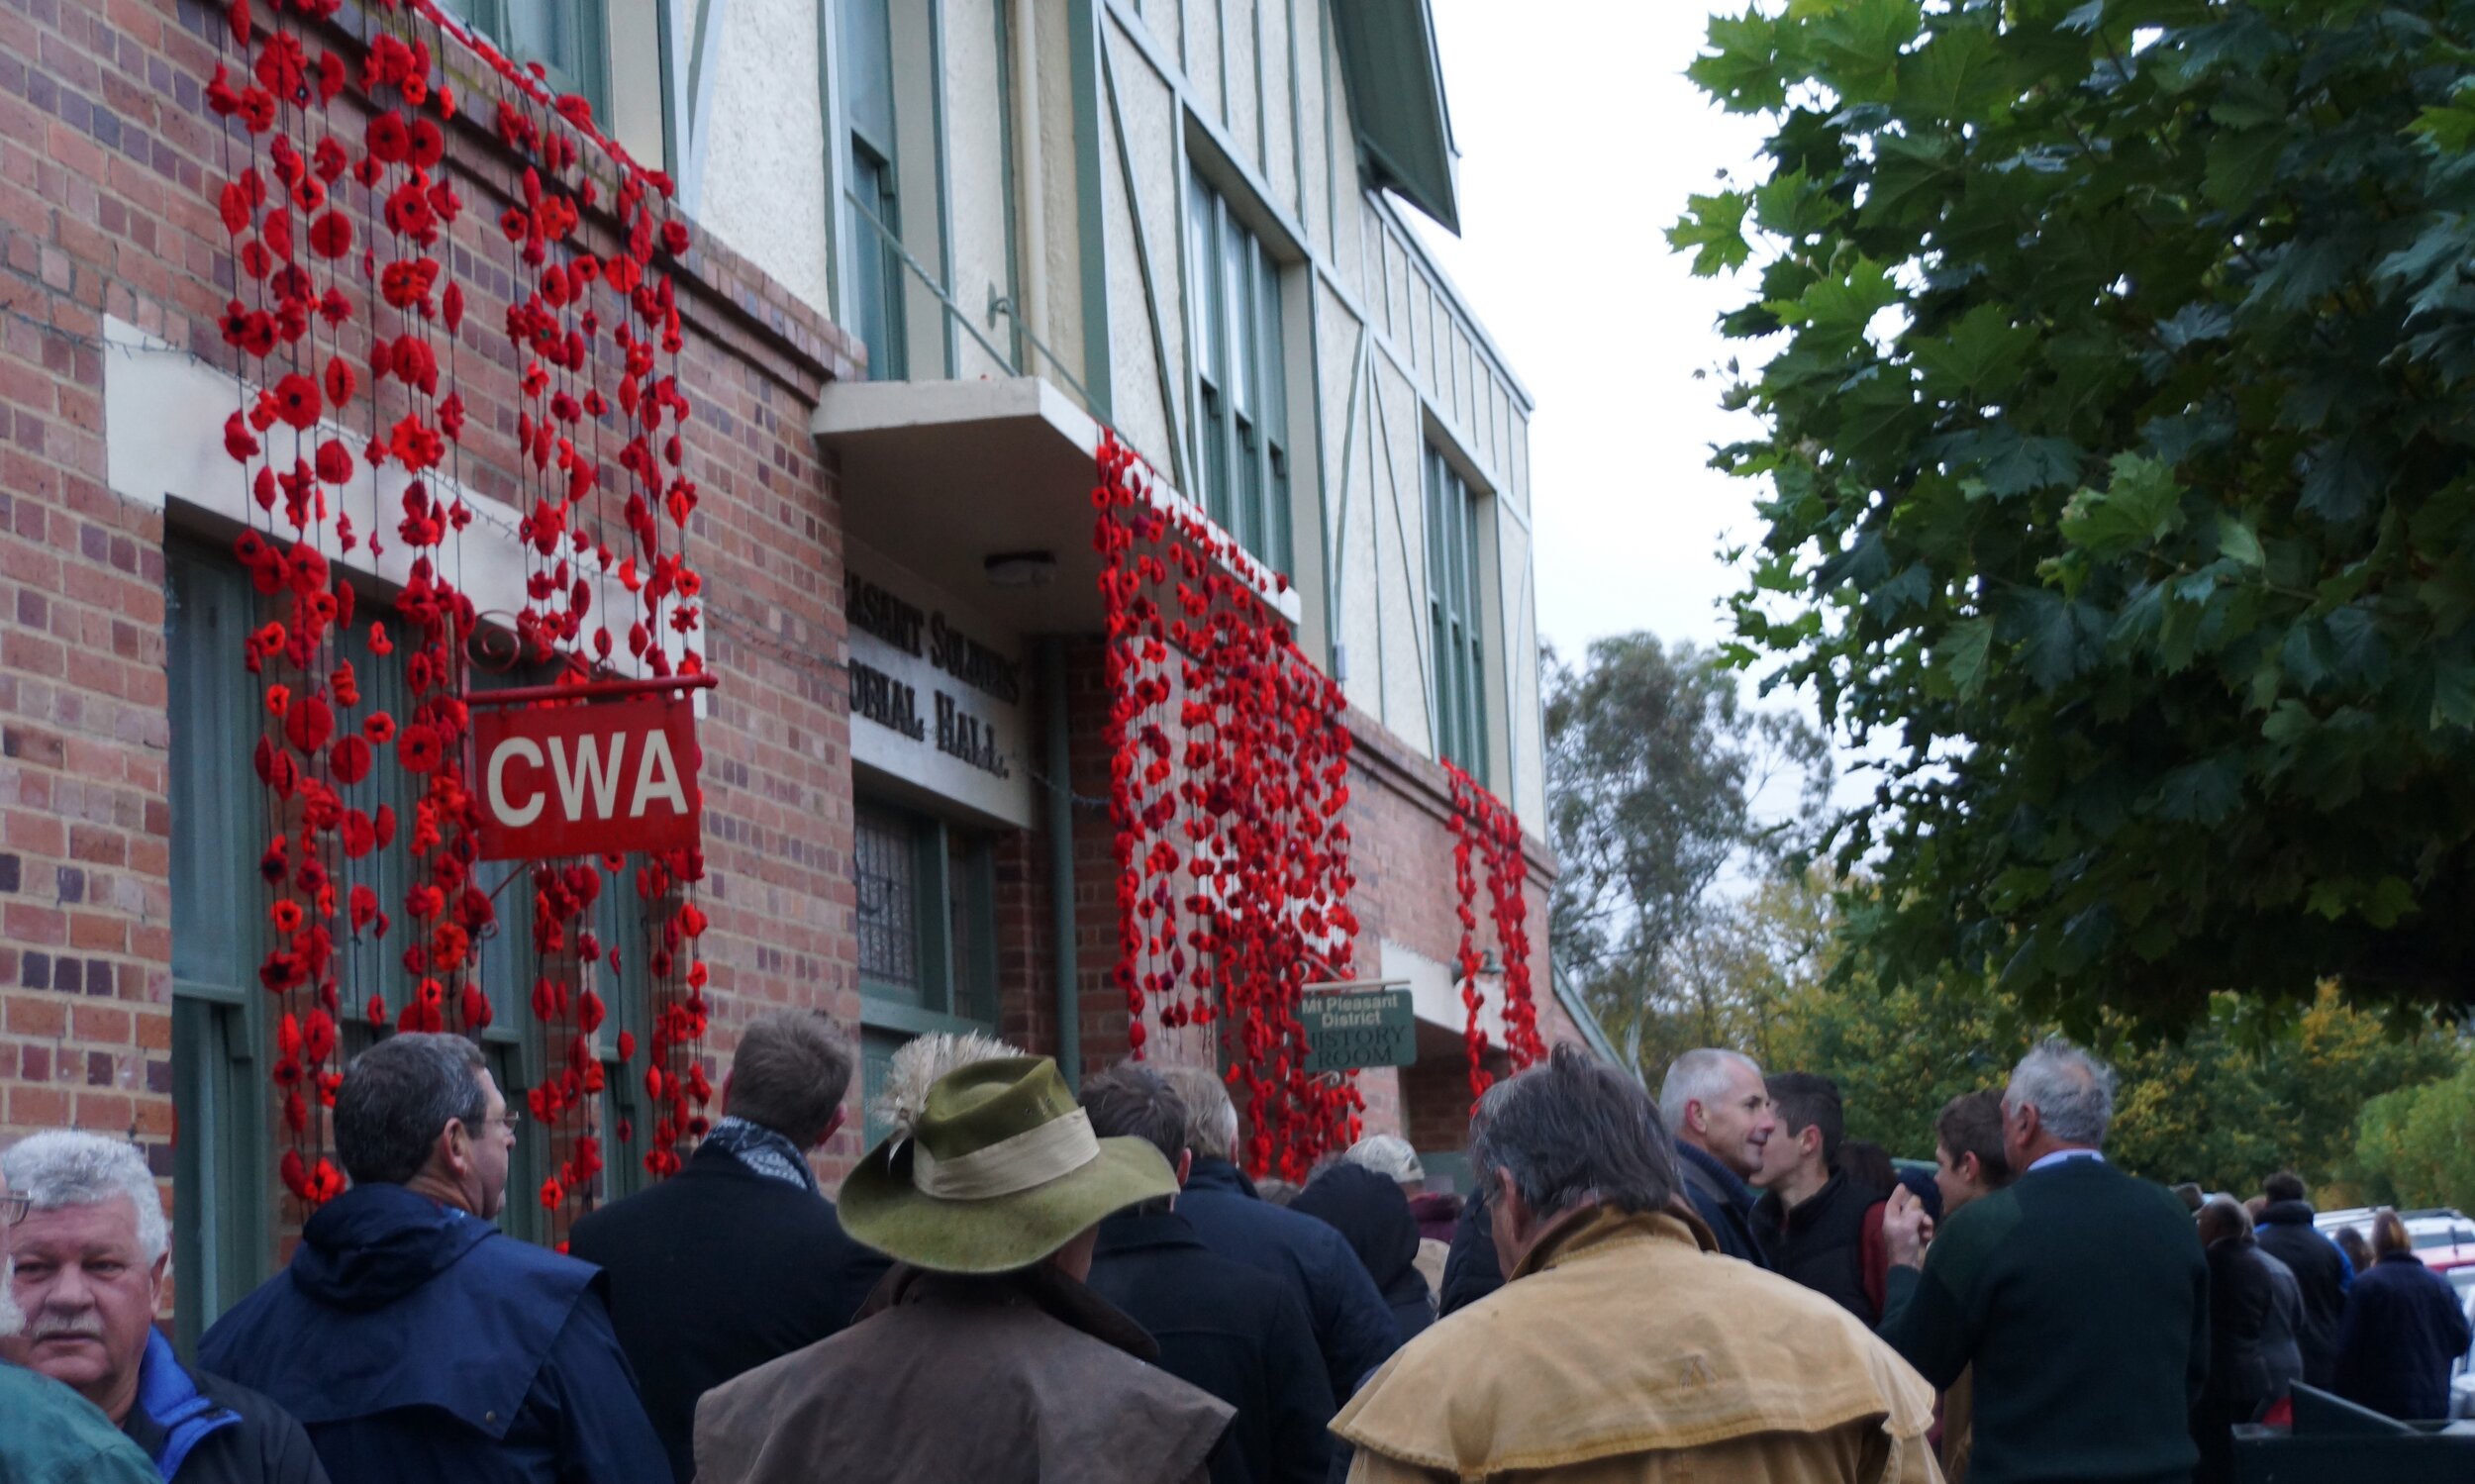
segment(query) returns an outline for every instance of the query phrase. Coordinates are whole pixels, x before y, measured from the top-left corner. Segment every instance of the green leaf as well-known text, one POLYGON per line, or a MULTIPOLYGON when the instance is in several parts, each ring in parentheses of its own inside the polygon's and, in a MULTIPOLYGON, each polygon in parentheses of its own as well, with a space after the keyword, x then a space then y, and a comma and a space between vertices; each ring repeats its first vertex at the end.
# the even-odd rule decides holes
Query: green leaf
POLYGON ((1801 169, 1780 173, 1754 190, 1754 220, 1765 230, 1793 241, 1823 234, 1843 212, 1841 201, 1834 194, 1822 188, 1801 169))
POLYGON ((2379 486, 2379 473, 2367 450, 2353 438, 2326 440, 2313 447, 2301 492, 2300 507, 2332 525, 2348 525, 2363 518, 2379 486))
POLYGON ((1899 61, 1898 114, 1911 120, 1975 121, 2005 106, 2000 49, 1990 31, 1979 25, 1950 24, 1933 31, 1931 42, 1899 61))
POLYGON ((2221 555, 2256 571, 2265 565, 2265 556, 2258 536, 2251 526, 2237 517, 2228 514, 2219 518, 2219 550, 2221 555))
POLYGON ((1688 76, 1732 113, 1757 113, 1785 107, 1788 83, 1782 73, 1779 44, 1782 24, 1761 14, 1757 8, 1749 8, 1741 18, 1714 15, 1709 26, 1707 44, 1713 51, 1699 56, 1685 68, 1688 76))
POLYGON ((2077 478, 2081 456, 2079 448, 2067 440, 2052 438, 2024 438, 2006 424, 1986 432, 1979 474, 1991 496, 2001 499, 2070 483, 2077 478))
POLYGON ((2113 459, 2113 479, 2103 491, 2086 487, 2073 496, 2060 521, 2063 538, 2104 557, 2152 544, 2182 524, 2181 487, 2175 482, 2171 468, 2159 460, 2127 451, 2113 459))
POLYGON ((1958 149, 1950 134, 1920 131, 1913 134, 1883 134, 1875 137, 1873 169, 1858 218, 1866 228, 1909 227, 1933 218, 1946 201, 1958 149))
POLYGON ((2385 930, 2393 927, 2403 918, 2420 910, 2417 895, 2412 885, 2400 876, 2382 876, 2360 906, 2361 915, 2375 928, 2385 930))
POLYGON ((2475 729, 2475 666, 2461 661, 2441 661, 2433 667, 2433 684, 2429 726, 2434 732, 2446 728, 2475 729))
POLYGON ((2102 25, 2105 9, 2105 0, 2089 0, 2067 13, 2057 24, 2059 30, 2087 35, 2093 33, 2102 25))
POLYGON ((1726 192, 1716 195, 1690 195, 1687 212, 1666 233, 1672 251, 1694 250, 1693 273, 1706 278, 1743 265, 1750 257, 1751 247, 1741 231, 1751 199, 1743 192, 1726 192))
POLYGON ((2159 784, 2158 814, 2167 820, 2215 826, 2229 816, 2241 805, 2240 772, 2235 762, 2219 756, 2194 762, 2172 769, 2159 784))
POLYGON ((2276 176, 2278 165, 2289 141, 2283 128, 2220 131, 2209 144, 2203 193, 2211 203, 2229 211, 2250 204, 2276 176))
POLYGON ((2033 329, 2015 326, 2004 307, 1992 303, 1976 306, 1943 339, 1913 339, 1910 347, 1914 359, 1927 373, 1927 388, 1934 394, 1955 400, 1960 393, 1973 393, 1980 401, 1998 401, 2016 385, 2038 338, 2033 329))
POLYGON ((1973 618, 1951 625, 1937 649, 1939 663, 1957 695, 1964 700, 1974 700, 1982 693, 1988 673, 1991 647, 1995 637, 1995 624, 1991 618, 1973 618))
POLYGON ((1891 102, 1898 94, 1898 71, 1903 49, 1917 39, 1923 21, 1919 0, 1842 0, 1826 16, 1810 25, 1810 44, 1819 76, 1846 103, 1891 102))
POLYGON ((2335 670, 2338 662, 2334 647, 2322 621, 2315 619, 2304 619, 2292 625, 2279 651, 2281 665, 2289 679, 2304 693, 2309 694, 2324 686, 2335 670))
POLYGON ((1770 302, 1767 306, 1785 325, 1803 328, 1799 343, 1824 355, 1845 355, 1861 345, 1866 331, 1876 315, 1900 301, 1902 295, 1880 262, 1859 255, 1843 276, 1825 276, 1812 283, 1798 300, 1770 302))

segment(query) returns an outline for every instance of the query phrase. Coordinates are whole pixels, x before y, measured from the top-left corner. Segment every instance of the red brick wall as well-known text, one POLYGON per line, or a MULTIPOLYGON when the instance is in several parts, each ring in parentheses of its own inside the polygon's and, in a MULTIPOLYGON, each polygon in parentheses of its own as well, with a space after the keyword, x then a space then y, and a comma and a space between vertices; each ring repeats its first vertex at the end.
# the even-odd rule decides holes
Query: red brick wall
MULTIPOLYGON (((103 387, 116 351, 99 343, 106 311, 213 364, 229 364, 214 323, 237 276, 214 201, 227 165, 223 127, 201 100, 224 42, 222 8, 150 0, 8 0, 0 5, 0 1140, 46 1125, 135 1132, 165 1174, 170 1137, 170 926, 162 541, 195 516, 121 498, 107 484, 103 387)), ((707 582, 705 649, 726 680, 701 728, 705 765, 715 1072, 748 1014, 774 1003, 814 1004, 855 1021, 848 758, 836 481, 806 429, 821 386, 855 366, 852 343, 720 246, 703 244, 673 270, 691 337, 678 373, 697 410, 687 430, 688 467, 705 491, 688 539, 707 582)), ((496 83, 454 58, 464 111, 448 147, 467 211, 454 236, 453 269, 471 301, 455 370, 470 412, 461 475, 483 493, 510 494, 515 359, 498 330, 515 265, 495 227, 517 172, 483 128, 496 83)), ((354 40, 339 25, 309 39, 354 57, 354 40)), ((334 131, 357 140, 350 94, 334 106, 334 131)), ((365 355, 365 325, 353 325, 346 353, 365 355)), ((169 434, 218 439, 214 426, 169 434)))

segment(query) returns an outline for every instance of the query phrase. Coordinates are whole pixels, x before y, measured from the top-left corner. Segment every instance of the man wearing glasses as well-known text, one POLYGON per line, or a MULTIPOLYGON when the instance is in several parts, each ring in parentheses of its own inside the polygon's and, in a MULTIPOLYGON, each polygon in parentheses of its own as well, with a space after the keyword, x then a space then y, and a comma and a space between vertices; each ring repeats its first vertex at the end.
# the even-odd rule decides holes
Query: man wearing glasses
POLYGON ((670 1473, 616 1338, 594 1266, 500 1236, 493 1222, 504 1204, 516 1120, 472 1041, 450 1035, 398 1034, 353 1060, 340 1085, 333 1116, 336 1150, 353 1186, 309 1219, 291 1265, 224 1316, 206 1335, 199 1356, 208 1369, 264 1393, 301 1420, 333 1478, 372 1484, 454 1479, 461 1484, 669 1484, 670 1473))
MULTIPOLYGON (((153 1484, 156 1474, 146 1455, 96 1409, 70 1389, 34 1372, 0 1360, 0 1417, 9 1420, 0 1430, 0 1479, 38 1484, 153 1484)), ((0 1340, 19 1335, 27 1318, 13 1297, 14 1276, 0 1240, 0 1340)), ((29 1213, 28 1197, 10 1194, 4 1170, 0 1172, 0 1239, 29 1213)))

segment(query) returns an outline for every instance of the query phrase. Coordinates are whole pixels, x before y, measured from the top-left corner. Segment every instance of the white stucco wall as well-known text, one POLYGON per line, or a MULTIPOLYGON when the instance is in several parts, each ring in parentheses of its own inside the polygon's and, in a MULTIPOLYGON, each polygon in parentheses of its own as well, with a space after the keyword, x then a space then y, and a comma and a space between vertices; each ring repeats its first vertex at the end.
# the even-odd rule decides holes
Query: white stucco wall
POLYGON ((702 150, 700 225, 821 313, 829 312, 827 205, 823 161, 825 130, 819 90, 818 10, 815 0, 734 0, 718 14, 723 30, 702 82, 711 99, 702 150))

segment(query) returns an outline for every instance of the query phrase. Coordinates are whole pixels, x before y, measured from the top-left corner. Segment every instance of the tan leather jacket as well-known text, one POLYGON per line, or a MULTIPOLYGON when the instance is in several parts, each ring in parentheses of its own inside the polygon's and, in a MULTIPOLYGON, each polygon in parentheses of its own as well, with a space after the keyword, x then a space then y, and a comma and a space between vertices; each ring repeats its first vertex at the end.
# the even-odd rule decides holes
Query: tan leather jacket
POLYGON ((695 1448, 698 1484, 809 1484, 815 1480, 865 1479, 878 1484, 1204 1484, 1207 1454, 1233 1415, 1229 1406, 1147 1363, 1158 1351, 1138 1326, 1082 1285, 1046 1269, 990 1279, 957 1278, 896 1267, 852 1328, 707 1392, 696 1410, 695 1448))
POLYGON ((1926 1435, 1932 1420, 1933 1390, 1837 1303, 1717 1251, 1677 1217, 1599 1210, 1578 1214, 1536 1243, 1504 1289, 1436 1325, 1396 1355, 1334 1421, 1333 1430, 1358 1449, 1350 1478, 1360 1484, 1433 1484, 1442 1480, 1571 1484, 1666 1484, 1689 1477, 1793 1484, 1931 1484, 1939 1478, 1926 1435))

